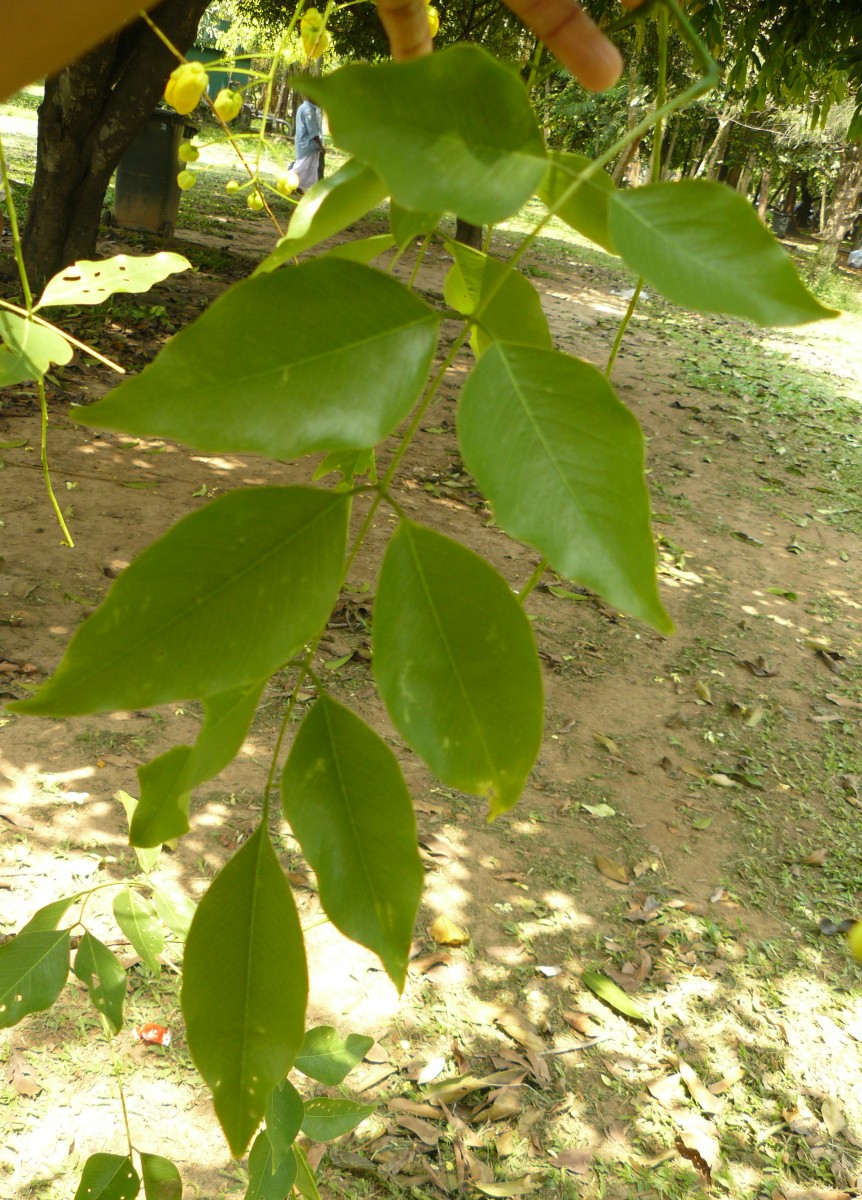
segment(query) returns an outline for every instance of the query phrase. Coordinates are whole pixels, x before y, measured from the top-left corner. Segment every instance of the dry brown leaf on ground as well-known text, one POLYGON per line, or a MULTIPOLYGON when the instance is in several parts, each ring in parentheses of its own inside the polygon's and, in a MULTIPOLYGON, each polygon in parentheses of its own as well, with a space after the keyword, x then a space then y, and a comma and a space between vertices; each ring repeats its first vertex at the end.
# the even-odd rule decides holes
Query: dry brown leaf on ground
POLYGON ((442 1056, 435 1056, 426 1063, 419 1072, 416 1077, 416 1082, 422 1085, 429 1083, 438 1078, 446 1068, 446 1059, 442 1056))
POLYGON ((564 1011, 562 1015, 563 1019, 569 1027, 587 1037, 592 1037, 602 1033, 602 1027, 590 1014, 579 1011, 564 1011))
POLYGON ((456 1155, 459 1151, 463 1158, 465 1167, 470 1179, 475 1183, 489 1184, 494 1182, 494 1171, 490 1165, 466 1148, 460 1149, 456 1147, 456 1155))
POLYGON ((704 1125, 689 1127, 682 1130, 674 1141, 678 1152, 694 1165, 696 1169, 708 1179, 720 1165, 721 1160, 719 1139, 704 1125))
POLYGON ((467 1119, 472 1123, 507 1119, 520 1113, 522 1108, 522 1100, 519 1087, 507 1086, 491 1096, 487 1102, 471 1112, 467 1119))
POLYGON ((850 1193, 835 1189, 815 1187, 811 1188, 785 1187, 781 1190, 772 1192, 772 1200, 850 1200, 850 1193))
POLYGON ((690 1095, 700 1108, 707 1112, 716 1114, 724 1109, 724 1102, 707 1088, 692 1067, 680 1059, 679 1066, 679 1073, 690 1095))
POLYGON ((501 1198, 524 1195, 536 1191, 542 1184, 542 1177, 538 1175, 526 1175, 519 1179, 498 1183, 482 1183, 476 1182, 474 1186, 483 1195, 494 1198, 501 1198))
POLYGON ((715 1095, 720 1095, 726 1091, 745 1076, 746 1072, 742 1067, 736 1067, 731 1070, 720 1080, 708 1085, 709 1090, 715 1095))
POLYGON ((821 1116, 830 1137, 836 1137, 846 1126, 846 1121, 842 1107, 836 1097, 828 1096, 821 1105, 821 1116))
POLYGON ((593 738, 594 742, 606 750, 613 756, 619 756, 620 752, 619 748, 612 738, 600 733, 594 733, 593 738))
POLYGON ((39 1082, 36 1073, 22 1053, 17 1048, 12 1048, 6 1066, 6 1081, 20 1096, 33 1097, 42 1091, 42 1086, 39 1082))
POLYGON ((803 865, 820 867, 824 865, 828 852, 825 848, 820 848, 809 854, 800 860, 803 865))
POLYGON ((562 1152, 548 1159, 549 1163, 556 1168, 566 1170, 578 1175, 585 1175, 589 1173, 593 1162, 594 1155, 592 1151, 585 1149, 577 1149, 573 1148, 562 1152))
POLYGON ((429 934, 436 944, 447 946, 458 946, 466 944, 471 940, 468 932, 460 927, 445 914, 441 914, 431 924, 428 929, 429 934))
POLYGON ((627 869, 624 865, 617 862, 602 854, 595 854, 594 861, 596 867, 602 875, 611 880, 623 884, 629 883, 629 874, 627 869))
POLYGON ((440 1110, 432 1105, 419 1103, 410 1100, 402 1097, 398 1097, 387 1101, 387 1107, 391 1110, 399 1111, 411 1114, 415 1116, 435 1119, 439 1119, 440 1115, 440 1110))
POLYGON ((518 1148, 518 1139, 512 1129, 508 1129, 503 1133, 495 1138, 494 1144, 497 1155, 501 1158, 506 1157, 516 1152, 518 1148))
POLYGON ((418 1117, 407 1115, 400 1115, 395 1119, 398 1126, 414 1134, 424 1143, 429 1146, 436 1146, 444 1131, 431 1125, 426 1121, 418 1117))
POLYGON ((682 1090, 682 1077, 677 1072, 647 1084, 647 1092, 665 1108, 672 1111, 681 1107, 684 1102, 684 1094, 682 1090))
POLYGON ((536 1026, 522 1013, 513 1007, 499 1009, 495 1018, 495 1023, 506 1033, 524 1047, 535 1052, 543 1052, 546 1047, 545 1042, 536 1026))

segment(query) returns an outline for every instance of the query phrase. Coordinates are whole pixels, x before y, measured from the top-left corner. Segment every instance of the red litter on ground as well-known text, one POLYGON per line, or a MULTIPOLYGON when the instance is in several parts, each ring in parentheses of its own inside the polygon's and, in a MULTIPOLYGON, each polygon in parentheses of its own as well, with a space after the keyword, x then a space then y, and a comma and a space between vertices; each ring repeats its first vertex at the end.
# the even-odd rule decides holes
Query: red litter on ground
POLYGON ((135 1027, 132 1030, 135 1039, 144 1043, 161 1045, 166 1047, 170 1045, 171 1041, 171 1033, 168 1028, 157 1024, 150 1023, 135 1027))

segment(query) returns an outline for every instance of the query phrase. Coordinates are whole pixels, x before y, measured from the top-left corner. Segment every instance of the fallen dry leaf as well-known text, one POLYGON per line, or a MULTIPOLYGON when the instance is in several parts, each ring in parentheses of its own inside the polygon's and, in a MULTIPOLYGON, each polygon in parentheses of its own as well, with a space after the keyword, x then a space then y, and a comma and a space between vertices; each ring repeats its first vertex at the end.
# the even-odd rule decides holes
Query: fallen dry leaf
POLYGON ((507 1157, 516 1152, 518 1145, 518 1139, 513 1131, 510 1129, 495 1138, 494 1146, 498 1157, 507 1157))
POLYGON ((716 1114, 724 1109, 724 1102, 720 1099, 706 1087, 692 1067, 680 1059, 679 1066, 679 1073, 690 1095, 700 1108, 709 1113, 716 1114))
POLYGON ((395 1119, 398 1126, 405 1129, 419 1137, 422 1142, 430 1146, 436 1146, 444 1132, 431 1125, 426 1121, 416 1116, 400 1115, 395 1119))
POLYGON ((392 1110, 405 1112, 420 1117, 435 1119, 439 1119, 440 1113, 439 1109, 427 1104, 418 1103, 402 1097, 397 1097, 387 1102, 387 1107, 392 1110))
POLYGON ((802 859, 801 862, 803 865, 814 866, 823 866, 826 860, 828 852, 825 848, 821 848, 812 852, 802 859))
POLYGON ((492 1121, 508 1119, 520 1113, 522 1106, 520 1092, 516 1087, 508 1086, 501 1089, 490 1098, 490 1102, 479 1106, 470 1113, 468 1120, 472 1123, 479 1121, 492 1121))
POLYGON ((664 1108, 671 1110, 680 1107, 684 1101, 684 1096, 681 1085, 681 1076, 678 1072, 667 1076, 647 1084, 647 1090, 664 1108))
POLYGON ((464 1164, 471 1180, 475 1183, 489 1184, 494 1182, 494 1171, 490 1165, 464 1147, 460 1152, 463 1156, 464 1164))
POLYGON ((596 744, 607 750, 611 755, 619 756, 620 752, 616 743, 608 736, 594 732, 593 739, 596 744))
POLYGON ((626 867, 602 854, 597 854, 594 858, 595 865, 601 874, 610 879, 619 883, 625 884, 629 882, 629 875, 626 867))
POLYGON ((528 1049, 537 1052, 543 1052, 546 1047, 538 1029, 523 1013, 512 1007, 508 1007, 499 1011, 495 1019, 496 1024, 506 1033, 516 1041, 528 1049))
POLYGON ((446 1067, 446 1059, 442 1056, 436 1056, 430 1060, 419 1072, 416 1078, 416 1082, 422 1085, 429 1083, 440 1076, 446 1067))
POLYGON ((21 1052, 14 1047, 10 1053, 6 1068, 6 1080, 20 1096, 32 1097, 37 1095, 42 1089, 34 1070, 21 1052))
POLYGON ((446 914, 441 914, 432 923, 427 930, 436 944, 447 946, 459 946, 470 942, 470 934, 458 926, 446 914))
POLYGON ((602 1026, 595 1021, 593 1017, 586 1013, 578 1011, 564 1011, 562 1014, 563 1019, 569 1027, 587 1037, 592 1037, 602 1032, 602 1026))
POLYGON ((575 1174, 582 1175, 588 1174, 591 1168, 594 1156, 592 1151, 584 1149, 568 1149, 548 1159, 552 1166, 569 1171, 575 1174))
POLYGON ((694 1165, 696 1169, 708 1179, 720 1164, 720 1146, 716 1137, 704 1129, 683 1129, 675 1140, 675 1145, 679 1153, 694 1165))
POLYGON ((773 1192, 773 1200, 850 1200, 850 1193, 834 1189, 817 1187, 809 1188, 785 1187, 780 1191, 773 1192))
POLYGON ((736 1067, 728 1073, 720 1080, 708 1085, 709 1091, 716 1095, 720 1095, 726 1091, 745 1076, 745 1070, 740 1067, 736 1067))
POLYGON ((536 1191, 542 1185, 542 1178, 537 1175, 527 1175, 519 1179, 500 1183, 484 1183, 476 1182, 474 1185, 479 1192, 489 1197, 496 1198, 501 1198, 526 1194, 536 1191))
POLYGON ((840 1103, 836 1098, 829 1096, 823 1102, 821 1106, 821 1116, 830 1137, 834 1137, 846 1127, 846 1120, 840 1103))

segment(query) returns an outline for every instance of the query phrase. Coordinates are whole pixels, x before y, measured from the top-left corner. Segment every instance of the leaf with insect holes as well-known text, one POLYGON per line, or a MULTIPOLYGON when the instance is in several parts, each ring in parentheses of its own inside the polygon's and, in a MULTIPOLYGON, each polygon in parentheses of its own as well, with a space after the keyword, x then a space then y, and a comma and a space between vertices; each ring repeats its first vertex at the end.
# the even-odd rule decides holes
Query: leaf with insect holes
POLYGON ((115 1034, 121 1029, 123 1022, 123 1008, 126 992, 127 980, 125 971, 111 950, 87 930, 82 937, 75 959, 74 973, 86 986, 92 1002, 97 1010, 105 1019, 115 1034))
POLYGON ((191 268, 191 263, 183 256, 173 252, 161 251, 150 256, 131 256, 121 253, 105 260, 79 260, 60 272, 49 280, 36 306, 99 304, 113 294, 120 292, 143 293, 171 275, 191 268))
POLYGON ((140 1180, 129 1157, 114 1154, 98 1153, 90 1156, 85 1163, 80 1182, 75 1194, 74 1200, 134 1200, 140 1190, 140 1180))
POLYGON ((68 931, 46 931, 24 932, 0 947, 0 1028, 7 1028, 16 1024, 27 1014, 47 1009, 55 1002, 68 976, 70 939, 68 931))

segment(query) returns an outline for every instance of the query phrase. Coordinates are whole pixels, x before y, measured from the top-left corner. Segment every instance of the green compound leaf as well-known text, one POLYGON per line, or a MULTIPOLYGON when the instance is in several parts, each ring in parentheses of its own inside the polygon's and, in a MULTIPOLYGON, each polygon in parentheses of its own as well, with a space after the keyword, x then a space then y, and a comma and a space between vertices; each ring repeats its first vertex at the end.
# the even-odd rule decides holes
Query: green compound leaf
POLYGON ((414 921, 422 891, 423 871, 418 852, 415 819, 411 799, 396 758, 379 736, 346 708, 322 694, 301 724, 282 776, 283 809, 303 853, 317 875, 321 904, 334 925, 346 936, 377 953, 397 988, 403 988, 414 921))
POLYGON ((0 948, 0 1028, 7 1028, 15 1025, 27 1014, 48 1009, 55 1002, 67 978, 69 970, 69 931, 21 932, 0 948))
POLYGON ((127 888, 115 897, 113 904, 114 916, 120 928, 147 966, 157 977, 160 973, 159 956, 164 948, 164 933, 157 911, 152 903, 131 888, 127 888))
POLYGON ((183 1187, 180 1173, 174 1163, 159 1155, 140 1152, 142 1175, 146 1200, 182 1200, 183 1187))
POLYGON ((373 1044, 374 1038, 350 1033, 343 1042, 333 1027, 324 1025, 308 1030, 295 1063, 295 1068, 304 1074, 328 1086, 337 1086, 361 1061, 373 1044))
POLYGON ((190 795, 193 789, 220 773, 234 758, 246 737, 265 681, 255 682, 206 698, 204 702, 205 720, 194 746, 178 745, 137 770, 142 794, 131 820, 130 835, 134 846, 158 846, 187 832, 190 795))
POLYGON ((558 207, 557 201, 573 184, 577 175, 591 166, 593 160, 584 155, 554 151, 549 153, 550 165, 537 194, 546 207, 555 211, 555 215, 578 232, 615 254, 608 225, 608 202, 616 190, 613 182, 604 170, 598 170, 582 183, 571 197, 558 207))
POLYGON ((530 624, 507 583, 483 559, 456 542, 411 522, 402 521, 386 552, 379 579, 374 622, 374 668, 379 691, 399 732, 445 784, 489 798, 491 819, 515 805, 541 746, 543 701, 541 674, 530 624))
POLYGON ((112 1154, 100 1153, 90 1156, 85 1163, 80 1182, 75 1194, 74 1200, 134 1200, 140 1190, 140 1179, 129 1157, 112 1154))
POLYGON ((123 1011, 127 982, 125 971, 109 948, 87 931, 82 937, 74 962, 74 974, 86 985, 91 1001, 98 1012, 104 1016, 115 1035, 123 1025, 123 1011))
POLYGON ((191 264, 184 256, 172 252, 162 251, 154 255, 133 257, 123 254, 99 261, 81 260, 60 272, 48 282, 36 307, 60 305, 100 304, 112 294, 120 292, 137 293, 147 292, 155 285, 171 275, 191 268, 191 264))
POLYGON ((274 1165, 279 1166, 283 1160, 291 1154, 294 1141, 300 1130, 305 1110, 301 1096, 291 1082, 285 1079, 273 1092, 267 1104, 265 1115, 266 1133, 271 1145, 274 1165))
POLYGON ((296 1157, 291 1149, 277 1164, 266 1131, 261 1131, 257 1136, 249 1152, 248 1170, 249 1182, 243 1200, 284 1200, 289 1194, 296 1178, 297 1170, 296 1157))
POLYGON ((316 451, 368 448, 394 431, 420 397, 438 338, 439 318, 432 309, 397 280, 360 264, 324 257, 285 270, 244 280, 215 301, 202 317, 173 337, 151 365, 88 408, 75 407, 73 416, 85 424, 143 436, 151 434, 173 438, 206 453, 250 452, 285 459, 316 451))
MULTIPOLYGON (((155 843, 153 847, 142 849, 138 847, 134 847, 137 860, 142 871, 147 875, 155 867, 161 857, 161 843, 155 843)), ((116 796, 126 812, 127 822, 131 830, 136 811, 140 802, 123 790, 119 790, 116 796)))
POLYGON ((444 296, 448 304, 468 317, 481 308, 470 344, 478 358, 496 340, 551 349, 552 339, 538 293, 527 278, 498 260, 455 241, 446 241, 455 261, 444 282, 444 296))
POLYGON ((161 703, 215 695, 267 677, 291 658, 323 625, 337 596, 346 538, 349 501, 344 496, 302 487, 261 488, 231 492, 179 521, 165 536, 148 547, 116 581, 103 604, 76 632, 57 671, 34 696, 15 705, 16 711, 39 715, 65 715, 153 706, 161 703))
POLYGON ((562 576, 579 581, 600 593, 606 600, 667 633, 673 628, 658 596, 641 430, 633 416, 616 396, 604 375, 591 365, 558 352, 497 344, 476 365, 463 390, 458 415, 459 442, 464 460, 494 508, 496 518, 507 533, 536 547, 562 576))
POLYGON ((788 256, 759 220, 753 209, 742 196, 722 184, 699 180, 653 184, 642 188, 615 191, 609 202, 609 228, 614 247, 632 269, 674 303, 701 311, 735 315, 763 325, 794 325, 836 315, 836 311, 821 305, 802 283, 788 256))
POLYGON ((72 896, 56 900, 40 908, 20 930, 19 935, 25 933, 53 931, 71 905, 87 893, 82 892, 72 896))
POLYGON ((398 205, 417 211, 452 211, 473 224, 495 223, 516 212, 538 186, 547 167, 543 139, 523 85, 517 74, 475 46, 461 45, 410 62, 349 65, 324 78, 303 77, 303 85, 312 97, 326 108, 334 141, 378 172, 398 205))
POLYGON ((29 318, 24 318, 4 310, 0 310, 0 371, 0 387, 37 379, 44 375, 53 363, 64 365, 70 361, 73 353, 71 345, 55 330, 45 328, 29 318))
POLYGON ((395 243, 394 238, 389 234, 381 234, 342 243, 322 252, 320 257, 333 258, 361 263, 367 265, 382 253, 391 248, 395 243))
POLYGON ((417 237, 423 236, 436 229, 442 214, 408 210, 392 200, 389 207, 389 215, 390 229, 396 244, 402 249, 417 237))
POLYGON ((264 1113, 273 1090, 285 1078, 303 1041, 307 975, 302 935, 290 888, 274 852, 267 831, 261 826, 219 873, 200 903, 186 942, 182 999, 189 1048, 196 1066, 211 1089, 216 1112, 234 1156, 243 1154, 264 1113))
POLYGON ((589 970, 582 972, 581 982, 603 1001, 620 1013, 632 1019, 649 1023, 649 1018, 619 986, 603 974, 589 970))
POLYGON ((162 886, 153 889, 152 896, 154 905, 161 921, 174 935, 184 941, 186 938, 197 907, 196 903, 189 896, 173 888, 169 890, 162 886))
POLYGON ((306 1102, 302 1130, 305 1135, 315 1141, 324 1142, 333 1140, 352 1130, 377 1109, 375 1104, 362 1104, 346 1099, 315 1098, 306 1102))
POLYGON ((315 246, 340 232, 382 202, 386 195, 386 187, 377 174, 368 167, 355 160, 349 160, 331 176, 319 181, 302 197, 292 215, 286 234, 256 269, 255 274, 268 273, 302 252, 315 246))

